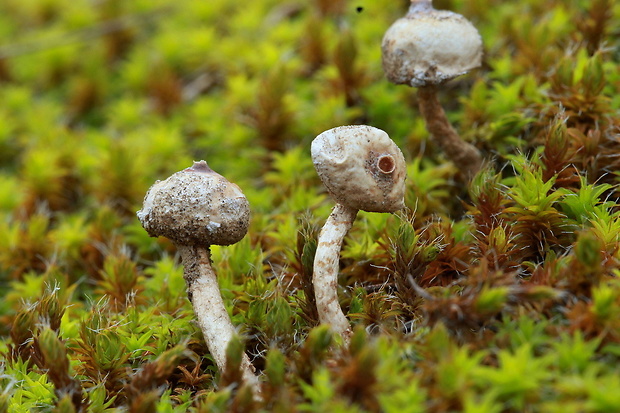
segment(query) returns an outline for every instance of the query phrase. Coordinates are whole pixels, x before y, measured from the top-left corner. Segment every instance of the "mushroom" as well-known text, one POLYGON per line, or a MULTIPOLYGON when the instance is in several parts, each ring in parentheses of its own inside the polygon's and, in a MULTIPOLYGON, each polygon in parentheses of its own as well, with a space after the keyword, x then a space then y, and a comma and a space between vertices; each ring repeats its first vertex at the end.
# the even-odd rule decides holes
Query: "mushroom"
MULTIPOLYGON (((250 215, 249 204, 240 188, 209 168, 205 161, 194 162, 193 166, 178 172, 163 181, 158 181, 147 191, 142 208, 137 215, 143 227, 152 237, 163 236, 168 238, 174 243, 181 255, 188 295, 209 350, 219 370, 224 372, 226 365, 226 350, 236 332, 224 304, 219 288, 216 275, 211 266, 210 245, 229 245, 240 241, 247 233, 250 215)), ((241 365, 243 381, 253 386, 258 382, 248 357, 244 353, 241 365)))
POLYGON ((462 140, 448 120, 437 95, 438 86, 481 65, 482 49, 482 40, 476 28, 464 17, 454 12, 434 9, 431 0, 412 0, 408 13, 404 17, 397 20, 385 33, 382 44, 382 60, 384 72, 389 81, 396 84, 404 84, 418 88, 418 102, 428 130, 446 154, 463 173, 470 179, 482 166, 482 156, 476 147, 462 140))
POLYGON ((336 204, 320 233, 314 262, 313 283, 318 315, 321 323, 329 324, 333 332, 340 334, 346 343, 351 337, 351 327, 339 304, 337 291, 340 253, 344 237, 350 229, 359 210, 388 213, 397 211, 404 208, 404 201, 406 166, 403 154, 398 147, 383 130, 365 125, 337 127, 323 132, 314 139, 311 146, 311 154, 316 171, 336 204))

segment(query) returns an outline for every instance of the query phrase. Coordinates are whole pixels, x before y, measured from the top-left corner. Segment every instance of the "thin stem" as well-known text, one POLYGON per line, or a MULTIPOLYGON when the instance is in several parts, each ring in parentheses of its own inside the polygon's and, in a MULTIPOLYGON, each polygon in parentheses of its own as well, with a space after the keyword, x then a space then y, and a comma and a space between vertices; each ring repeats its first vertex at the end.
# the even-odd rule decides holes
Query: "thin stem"
MULTIPOLYGON (((188 295, 193 307, 198 323, 203 334, 208 348, 215 361, 220 372, 226 371, 226 350, 236 331, 225 307, 219 288, 216 275, 211 267, 209 247, 204 247, 176 245, 180 252, 184 267, 184 277, 186 281, 188 295)), ((246 354, 243 354, 241 365, 243 381, 253 386, 258 384, 257 378, 254 373, 254 369, 246 354)))
POLYGON ((332 331, 341 335, 347 344, 351 334, 351 327, 340 306, 337 293, 340 251, 344 237, 350 229, 357 214, 358 210, 340 204, 336 204, 320 233, 314 263, 313 283, 316 303, 320 321, 322 323, 331 325, 332 331))
POLYGON ((432 0, 411 0, 411 4, 408 13, 409 14, 417 13, 426 12, 433 10, 434 10, 432 3, 432 0))
POLYGON ((482 165, 482 157, 478 149, 474 146, 464 141, 458 134, 450 123, 438 98, 435 84, 418 87, 419 108, 426 122, 427 130, 431 133, 442 149, 446 154, 469 180, 478 172, 482 165))

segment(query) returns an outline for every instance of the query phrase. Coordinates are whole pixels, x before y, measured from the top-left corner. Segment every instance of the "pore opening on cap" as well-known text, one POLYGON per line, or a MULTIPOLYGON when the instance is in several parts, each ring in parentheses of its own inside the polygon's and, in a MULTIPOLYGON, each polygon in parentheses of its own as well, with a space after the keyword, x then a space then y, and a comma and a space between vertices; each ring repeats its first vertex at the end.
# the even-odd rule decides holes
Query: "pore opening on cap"
POLYGON ((377 166, 380 172, 387 174, 393 173, 396 167, 396 163, 394 159, 391 155, 383 155, 378 158, 377 162, 377 166))

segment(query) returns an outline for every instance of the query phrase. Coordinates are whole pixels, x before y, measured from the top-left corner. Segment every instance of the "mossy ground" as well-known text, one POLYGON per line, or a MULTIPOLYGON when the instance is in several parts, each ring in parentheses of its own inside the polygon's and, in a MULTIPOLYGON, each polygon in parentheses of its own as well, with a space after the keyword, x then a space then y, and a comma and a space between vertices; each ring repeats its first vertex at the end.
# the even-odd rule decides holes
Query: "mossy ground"
POLYGON ((333 0, 289 1, 3 0, 0 9, 0 411, 179 412, 245 411, 388 412, 620 412, 620 226, 618 181, 620 169, 620 3, 611 0, 435 1, 435 6, 468 16, 481 32, 486 50, 482 69, 444 85, 440 98, 460 134, 482 151, 489 164, 469 185, 428 136, 418 111, 415 89, 389 84, 382 74, 380 45, 383 32, 407 10, 407 1, 333 0), (217 372, 193 317, 173 244, 147 236, 135 215, 149 186, 200 159, 244 189, 254 213, 248 237, 234 246, 212 249, 223 296, 242 339, 228 349, 232 368, 217 372), (363 122, 386 130, 402 149, 408 162, 407 211, 396 215, 360 213, 341 254, 340 302, 356 329, 350 346, 344 347, 318 322, 309 281, 317 233, 333 205, 316 175, 309 155, 310 140, 327 128, 363 122), (235 364, 244 348, 261 374, 262 401, 255 401, 247 388, 238 386, 235 364))

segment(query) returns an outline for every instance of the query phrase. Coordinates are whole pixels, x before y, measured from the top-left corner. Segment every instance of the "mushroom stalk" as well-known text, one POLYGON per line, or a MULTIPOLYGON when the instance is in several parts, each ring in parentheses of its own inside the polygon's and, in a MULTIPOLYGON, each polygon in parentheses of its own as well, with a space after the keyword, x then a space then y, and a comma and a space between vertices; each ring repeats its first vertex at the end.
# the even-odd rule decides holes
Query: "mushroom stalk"
POLYGON ((483 52, 482 40, 476 28, 462 15, 449 11, 433 9, 432 0, 412 0, 408 13, 402 18, 396 20, 385 33, 382 43, 382 63, 387 79, 394 84, 402 84, 418 88, 419 106, 426 123, 428 131, 432 134, 446 154, 463 173, 470 180, 483 164, 481 154, 475 146, 463 141, 450 124, 438 99, 436 87, 480 66, 483 52))
MULTIPOLYGON (((211 169, 205 161, 196 162, 190 167, 175 173, 164 181, 157 181, 149 189, 145 197, 142 209, 137 212, 138 219, 151 237, 165 236, 175 244, 180 252, 184 266, 184 275, 187 285, 188 294, 208 347, 220 371, 224 371, 226 364, 226 352, 235 331, 222 299, 215 274, 211 266, 209 245, 231 245, 241 240, 247 233, 250 220, 250 210, 248 201, 239 187, 211 169)), ((242 380, 257 390, 258 381, 248 358, 245 354, 241 364, 242 380)))
POLYGON ((322 324, 329 324, 334 332, 341 335, 347 343, 351 335, 351 327, 340 306, 337 293, 339 266, 339 258, 343 240, 350 229, 359 210, 340 204, 336 204, 321 231, 319 237, 314 263, 313 281, 315 297, 319 319, 322 324))
MULTIPOLYGON (((220 372, 226 371, 226 350, 236 332, 225 306, 219 288, 216 275, 211 267, 210 252, 209 247, 177 245, 184 267, 184 278, 186 282, 188 295, 193 307, 194 312, 208 348, 220 372)), ((247 355, 243 354, 241 365, 242 375, 244 382, 252 386, 259 384, 254 369, 247 355)))
POLYGON ((438 98, 436 85, 429 84, 418 88, 419 109, 425 120, 427 129, 431 134, 445 153, 464 174, 466 177, 471 178, 478 172, 482 164, 482 157, 479 150, 474 146, 462 139, 450 123, 438 98))
POLYGON ((411 0, 411 5, 409 11, 410 14, 412 12, 425 11, 433 9, 432 0, 411 0))
POLYGON ((339 304, 338 297, 338 288, 339 258, 343 239, 351 227, 358 211, 391 213, 404 208, 404 200, 406 169, 405 159, 399 148, 384 131, 367 125, 339 126, 323 132, 314 139, 311 146, 312 159, 318 174, 336 204, 320 233, 314 263, 313 281, 317 310, 321 323, 329 324, 334 332, 342 335, 345 345, 350 341, 351 327, 339 304))

